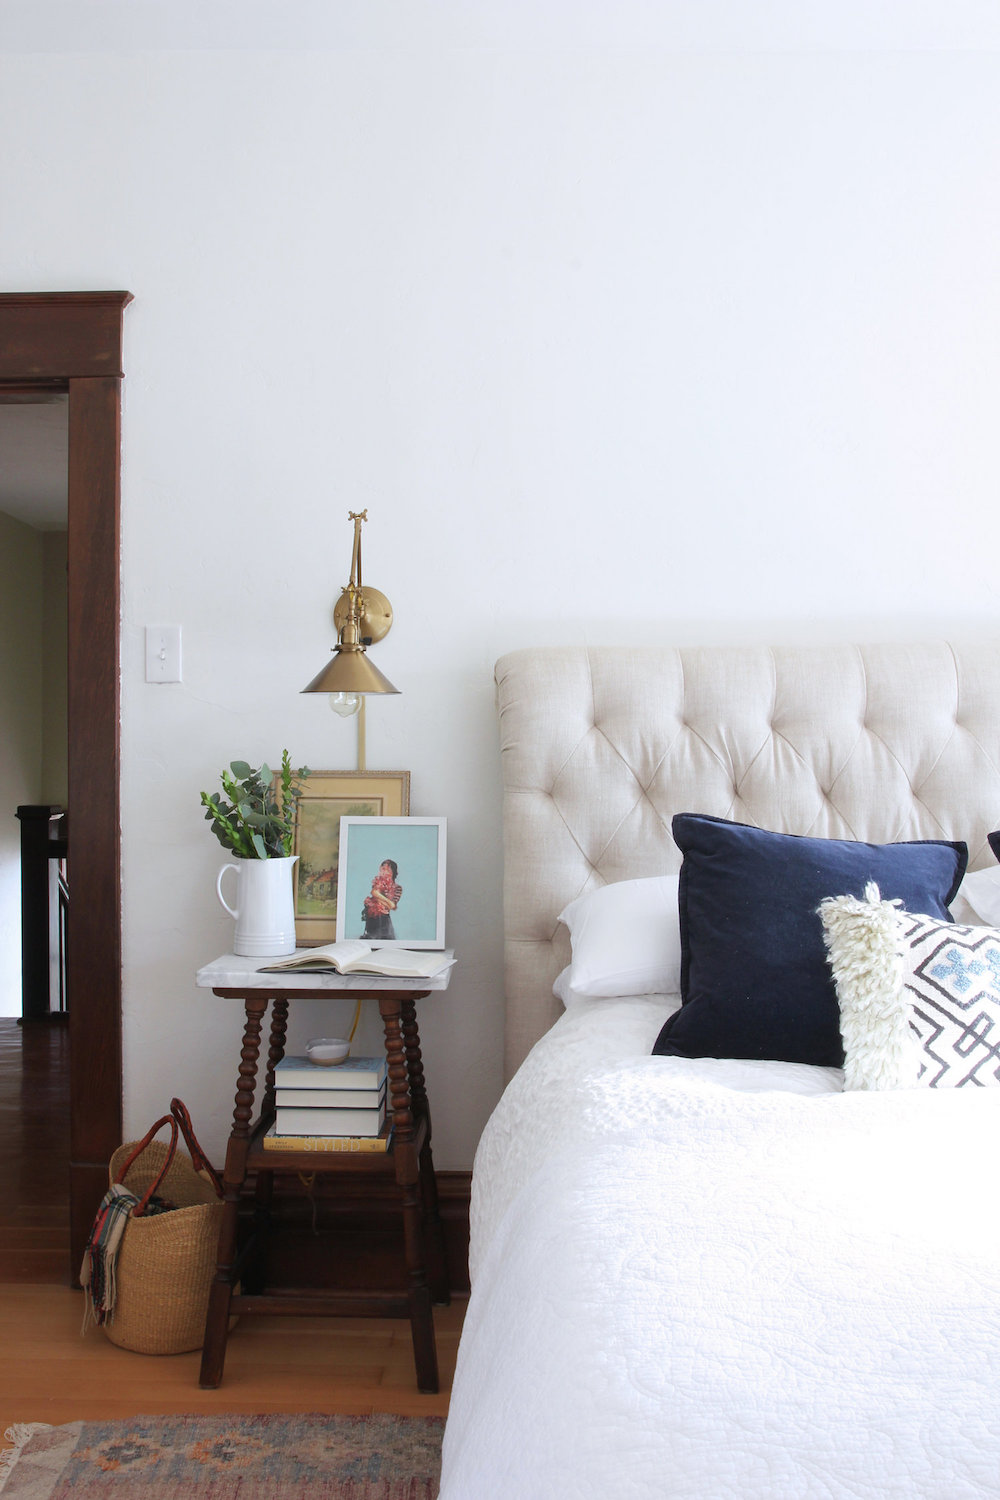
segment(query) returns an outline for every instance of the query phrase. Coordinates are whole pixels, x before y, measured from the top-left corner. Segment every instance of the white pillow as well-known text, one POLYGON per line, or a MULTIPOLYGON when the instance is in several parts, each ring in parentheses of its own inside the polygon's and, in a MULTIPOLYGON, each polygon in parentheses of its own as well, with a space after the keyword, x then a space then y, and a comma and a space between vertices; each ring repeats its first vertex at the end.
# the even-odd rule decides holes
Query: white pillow
POLYGON ((556 981, 553 992, 567 1005, 576 996, 600 998, 646 994, 680 994, 681 951, 678 906, 678 874, 617 882, 584 894, 568 904, 558 918, 569 928, 573 960, 556 981))
POLYGON ((995 864, 985 869, 968 872, 963 879, 951 909, 956 921, 964 921, 965 913, 959 910, 959 903, 964 900, 979 921, 991 926, 1000 927, 1000 864, 995 864))

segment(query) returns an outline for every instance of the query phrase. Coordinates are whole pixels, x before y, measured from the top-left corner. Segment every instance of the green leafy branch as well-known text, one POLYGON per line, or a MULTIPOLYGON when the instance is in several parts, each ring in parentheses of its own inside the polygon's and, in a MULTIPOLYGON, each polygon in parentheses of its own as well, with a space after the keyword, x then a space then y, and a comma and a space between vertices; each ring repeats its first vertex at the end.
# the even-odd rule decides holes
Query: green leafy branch
POLYGON ((301 767, 293 771, 287 749, 282 752, 280 780, 281 801, 281 815, 285 823, 284 854, 288 855, 292 854, 294 830, 297 814, 298 804, 304 790, 303 783, 310 773, 307 767, 301 767))
POLYGON ((200 799, 213 832, 224 848, 242 858, 278 858, 292 854, 297 805, 303 790, 302 783, 309 774, 308 767, 292 768, 286 749, 282 754, 281 771, 276 777, 265 763, 255 770, 246 761, 235 761, 219 774, 223 792, 201 793, 200 799))

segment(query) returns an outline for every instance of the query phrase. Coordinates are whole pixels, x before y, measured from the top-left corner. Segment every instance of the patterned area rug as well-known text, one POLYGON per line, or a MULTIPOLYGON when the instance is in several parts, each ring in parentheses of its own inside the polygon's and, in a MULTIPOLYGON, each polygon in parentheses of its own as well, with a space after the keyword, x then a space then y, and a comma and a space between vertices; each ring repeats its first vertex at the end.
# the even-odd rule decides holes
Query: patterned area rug
POLYGON ((432 1500, 437 1495, 443 1419, 380 1416, 270 1415, 138 1417, 129 1421, 77 1422, 58 1427, 34 1425, 12 1427, 6 1436, 16 1449, 0 1455, 0 1491, 4 1500, 141 1500, 285 1500, 432 1500))

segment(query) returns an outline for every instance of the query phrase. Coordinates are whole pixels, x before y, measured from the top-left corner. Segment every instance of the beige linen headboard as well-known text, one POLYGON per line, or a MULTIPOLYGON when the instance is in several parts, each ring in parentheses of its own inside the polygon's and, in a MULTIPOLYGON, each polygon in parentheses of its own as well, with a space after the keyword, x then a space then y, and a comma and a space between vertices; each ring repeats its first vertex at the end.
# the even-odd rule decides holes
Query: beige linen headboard
POLYGON ((958 647, 945 644, 763 648, 558 648, 517 651, 500 659, 496 668, 504 792, 505 1066, 507 1077, 562 1011, 551 984, 569 959, 569 942, 558 913, 578 894, 609 882, 667 872, 681 862, 669 828, 675 812, 706 812, 783 832, 884 841, 940 836, 968 841, 971 869, 993 862, 985 836, 1000 825, 1000 653, 999 643, 958 647))

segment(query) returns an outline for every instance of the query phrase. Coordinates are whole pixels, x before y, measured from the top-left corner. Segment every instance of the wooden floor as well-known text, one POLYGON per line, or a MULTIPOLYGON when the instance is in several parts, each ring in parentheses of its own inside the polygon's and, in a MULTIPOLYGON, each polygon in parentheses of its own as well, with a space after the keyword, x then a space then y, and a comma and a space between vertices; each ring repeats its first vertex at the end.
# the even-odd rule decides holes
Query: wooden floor
POLYGON ((35 1022, 20 1027, 14 1018, 0 1017, 0 1285, 67 1282, 69 1100, 67 1081, 69 1050, 68 1028, 64 1024, 35 1022))
POLYGON ((435 1312, 442 1392, 434 1397, 416 1391, 408 1322, 385 1319, 243 1318, 230 1336, 223 1384, 215 1391, 201 1391, 197 1384, 200 1353, 164 1357, 144 1356, 115 1348, 98 1329, 82 1335, 83 1295, 71 1287, 67 1256, 68 1170, 67 1031, 59 1024, 33 1023, 23 1027, 0 1017, 0 1426, 0 1439, 12 1422, 61 1422, 142 1414, 295 1412, 445 1414, 465 1307, 462 1298, 435 1312))

